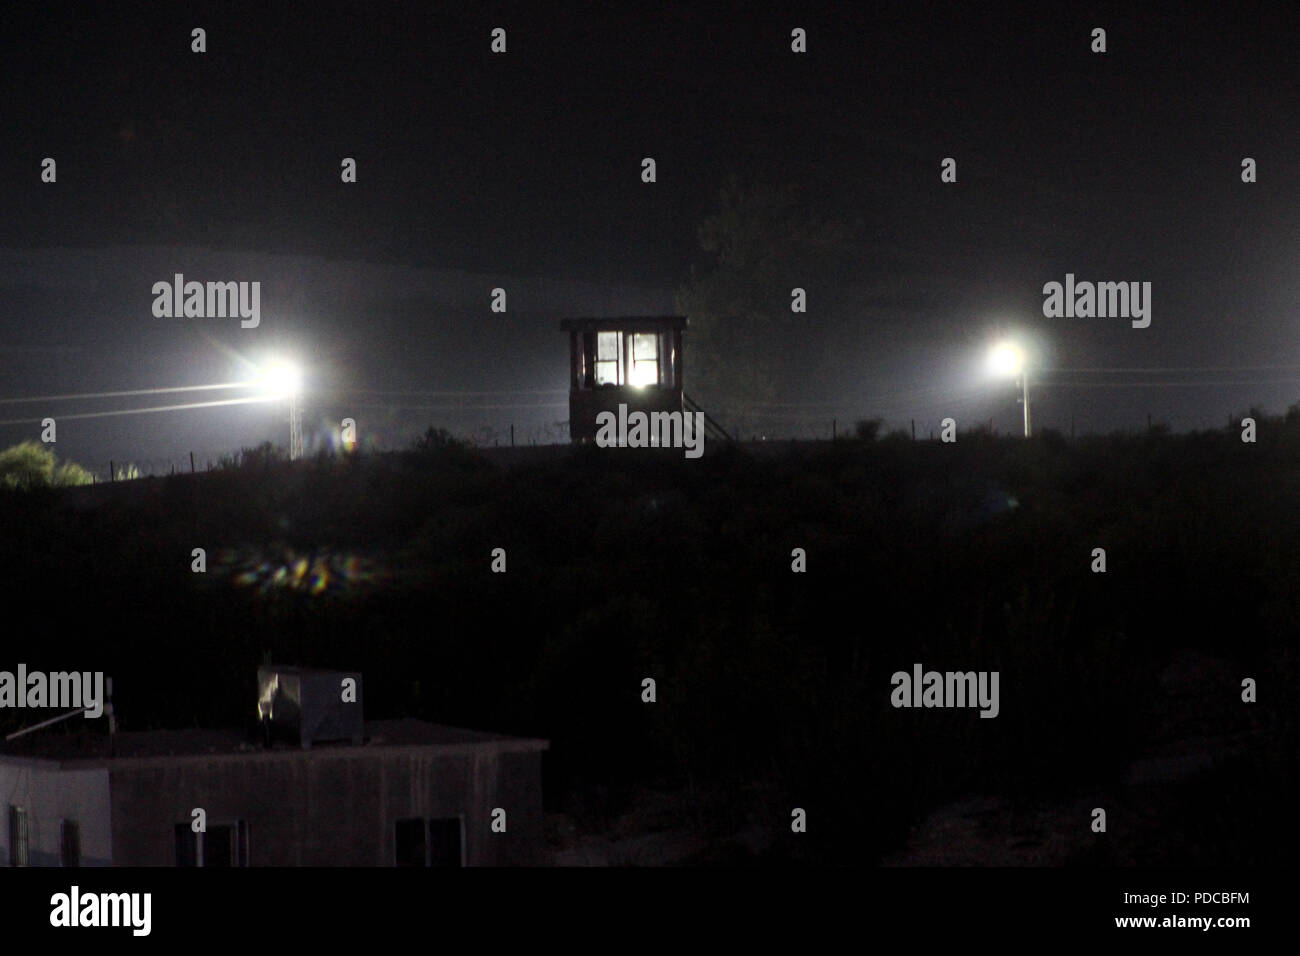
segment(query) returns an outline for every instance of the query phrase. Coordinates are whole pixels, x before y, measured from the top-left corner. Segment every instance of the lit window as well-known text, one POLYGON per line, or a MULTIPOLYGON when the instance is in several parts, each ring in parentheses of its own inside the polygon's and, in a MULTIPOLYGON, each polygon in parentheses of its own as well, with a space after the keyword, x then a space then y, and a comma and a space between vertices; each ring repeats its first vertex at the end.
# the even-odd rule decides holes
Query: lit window
POLYGON ((636 333, 633 338, 633 351, 631 384, 639 387, 659 384, 659 359, 658 336, 653 333, 636 333))
POLYGON ((599 332, 597 336, 597 348, 595 380, 597 386, 621 384, 621 370, 622 362, 620 332, 599 332))

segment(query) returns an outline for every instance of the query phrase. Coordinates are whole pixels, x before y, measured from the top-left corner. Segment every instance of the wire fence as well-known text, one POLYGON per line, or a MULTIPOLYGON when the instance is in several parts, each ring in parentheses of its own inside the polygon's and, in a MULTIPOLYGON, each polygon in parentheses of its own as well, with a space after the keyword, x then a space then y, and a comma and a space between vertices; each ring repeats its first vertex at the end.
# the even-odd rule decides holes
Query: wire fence
MULTIPOLYGON (((218 468, 223 456, 210 456, 196 453, 192 461, 190 456, 154 458, 138 458, 125 455, 119 459, 111 459, 101 466, 93 467, 83 464, 91 473, 95 482, 116 481, 147 477, 163 477, 178 474, 209 471, 218 468)), ((230 461, 230 453, 226 453, 225 457, 230 461)))
MULTIPOLYGON (((120 458, 113 458, 101 465, 82 464, 91 474, 94 483, 152 477, 164 477, 209 471, 238 465, 254 452, 264 450, 266 446, 256 448, 234 449, 216 453, 196 453, 173 457, 140 458, 125 454, 120 458)), ((569 421, 537 423, 488 425, 461 431, 451 430, 452 437, 476 448, 519 447, 563 444, 569 441, 569 421)), ((374 452, 408 451, 420 437, 412 434, 410 441, 388 447, 373 445, 365 449, 374 452)), ((329 444, 308 446, 303 456, 310 458, 323 453, 329 454, 334 446, 329 444)), ((279 457, 287 456, 287 446, 269 442, 279 457)))
MULTIPOLYGON (((1004 382, 928 385, 824 401, 808 396, 714 408, 706 398, 701 405, 740 441, 825 441, 856 436, 860 422, 873 422, 864 431, 881 436, 891 432, 922 441, 937 436, 945 418, 954 418, 963 432, 976 426, 1010 434, 1018 431, 1018 399, 1004 382)), ((444 428, 453 437, 478 449, 568 444, 567 391, 560 389, 521 389, 490 391, 411 390, 335 392, 330 395, 341 407, 378 411, 382 427, 370 427, 362 450, 381 452, 409 449, 422 433, 415 423, 427 421, 429 428, 444 428)), ((1279 386, 1300 385, 1300 365, 1147 368, 1042 368, 1031 385, 1046 409, 1049 400, 1103 389, 1155 396, 1176 389, 1197 390, 1208 387, 1279 386)), ((240 460, 242 450, 233 449, 162 457, 139 458, 129 453, 88 467, 97 482, 208 471, 240 460)), ((1160 403, 1136 405, 1132 420, 1104 430, 1140 432, 1159 424, 1160 403)), ((1247 409, 1225 406, 1223 415, 1179 421, 1182 428, 1215 429, 1233 425, 1247 409)), ((309 457, 339 446, 337 425, 322 421, 304 451, 309 457)), ((1074 414, 1057 412, 1056 420, 1036 419, 1036 425, 1074 434, 1074 414)))

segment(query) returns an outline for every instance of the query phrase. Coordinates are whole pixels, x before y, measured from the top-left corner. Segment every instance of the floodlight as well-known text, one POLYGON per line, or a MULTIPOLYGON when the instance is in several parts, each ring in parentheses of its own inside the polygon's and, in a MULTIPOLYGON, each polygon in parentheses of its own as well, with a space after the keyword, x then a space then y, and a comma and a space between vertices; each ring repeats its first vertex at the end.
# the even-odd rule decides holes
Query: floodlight
POLYGON ((302 371, 297 365, 287 362, 277 362, 264 369, 258 381, 259 387, 271 397, 285 399, 295 397, 302 391, 302 371))
POLYGON ((301 457, 303 448, 301 419, 302 413, 300 398, 302 391, 302 370, 297 364, 284 360, 279 360, 268 364, 262 370, 255 384, 266 399, 288 402, 290 433, 289 453, 291 461, 301 457))
POLYGON ((1023 412, 1024 437, 1030 437, 1030 416, 1027 360, 1024 350, 1013 341, 1007 340, 995 344, 990 351, 988 361, 989 373, 1000 378, 1019 379, 1023 412))
POLYGON ((994 346, 989 353, 989 368, 991 373, 999 377, 1010 378, 1020 375, 1024 368, 1025 362, 1025 356, 1023 350, 1013 342, 1001 342, 994 346))

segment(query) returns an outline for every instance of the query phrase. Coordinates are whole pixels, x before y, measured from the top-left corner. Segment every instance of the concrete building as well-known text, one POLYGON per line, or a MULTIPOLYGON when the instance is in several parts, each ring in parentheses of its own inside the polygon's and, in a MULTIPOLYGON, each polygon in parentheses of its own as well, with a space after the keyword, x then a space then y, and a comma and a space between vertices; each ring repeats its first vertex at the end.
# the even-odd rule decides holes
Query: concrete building
MULTIPOLYGON (((38 732, 10 742, 0 752, 0 787, 8 824, 0 829, 0 865, 69 866, 354 866, 527 865, 542 862, 541 758, 547 742, 403 720, 365 722, 362 742, 325 745, 230 732, 196 730, 108 733, 98 727, 73 733, 38 732), (205 832, 195 833, 196 810, 202 810, 205 832)), ((312 717, 310 705, 305 716, 319 742, 324 722, 312 717)))

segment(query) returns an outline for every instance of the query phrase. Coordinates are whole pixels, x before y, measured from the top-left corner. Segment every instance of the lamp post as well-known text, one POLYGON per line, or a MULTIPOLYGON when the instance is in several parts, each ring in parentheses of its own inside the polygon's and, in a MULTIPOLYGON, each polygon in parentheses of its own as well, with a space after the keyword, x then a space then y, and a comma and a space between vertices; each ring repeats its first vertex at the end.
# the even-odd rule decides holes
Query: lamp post
MULTIPOLYGON (((288 403, 290 431, 290 441, 289 452, 290 460, 296 460, 301 457, 303 450, 301 407, 298 391, 290 394, 288 403)), ((1026 404, 1026 435, 1028 435, 1028 412, 1026 404)))
POLYGON ((1028 372, 1026 367, 1021 372, 1022 397, 1023 413, 1024 435, 1026 439, 1030 437, 1031 432, 1029 395, 1028 382, 1028 372))
POLYGON ((1023 407, 1023 422, 1024 438, 1030 438, 1031 428, 1027 365, 1024 351, 1013 342, 1007 341, 996 344, 992 349, 989 356, 989 363, 992 373, 1002 378, 1019 378, 1021 389, 1021 400, 1023 407))
POLYGON ((287 362, 278 362, 268 367, 262 374, 260 384, 270 398, 287 400, 290 432, 289 456, 292 461, 302 457, 303 449, 301 395, 302 376, 299 367, 287 362))

